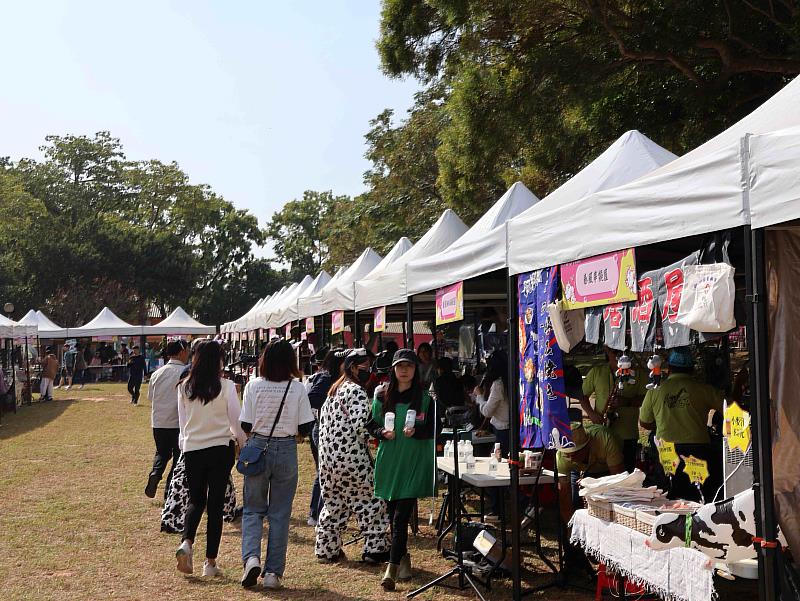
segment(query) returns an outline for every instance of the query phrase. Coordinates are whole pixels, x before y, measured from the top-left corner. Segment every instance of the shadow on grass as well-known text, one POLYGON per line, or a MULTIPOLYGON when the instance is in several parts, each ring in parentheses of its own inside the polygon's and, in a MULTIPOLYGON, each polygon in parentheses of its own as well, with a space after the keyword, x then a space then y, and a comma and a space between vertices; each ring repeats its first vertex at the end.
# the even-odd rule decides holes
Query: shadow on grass
POLYGON ((2 425, 0 429, 0 440, 8 440, 36 429, 58 418, 71 405, 78 401, 71 400, 58 400, 46 402, 35 402, 30 405, 24 405, 17 408, 17 413, 4 413, 2 417, 2 425))

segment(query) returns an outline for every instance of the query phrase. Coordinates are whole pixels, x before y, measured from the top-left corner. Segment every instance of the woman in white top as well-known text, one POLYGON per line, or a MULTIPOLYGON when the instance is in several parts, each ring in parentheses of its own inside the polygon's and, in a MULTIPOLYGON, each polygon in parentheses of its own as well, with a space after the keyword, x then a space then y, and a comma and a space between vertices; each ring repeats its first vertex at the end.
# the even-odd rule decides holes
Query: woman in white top
POLYGON ((506 353, 500 350, 495 350, 487 359, 487 371, 478 390, 478 396, 477 401, 480 407, 481 414, 489 419, 496 437, 496 441, 500 443, 503 454, 508 454, 509 438, 510 408, 506 392, 507 388, 508 361, 506 353))
POLYGON ((305 387, 297 378, 302 378, 293 346, 288 341, 276 341, 266 347, 259 360, 259 377, 249 382, 244 389, 244 400, 240 419, 244 430, 250 434, 247 445, 266 450, 264 471, 255 475, 246 475, 244 482, 244 508, 242 522, 242 556, 244 567, 242 586, 251 587, 257 584, 259 574, 263 577, 264 589, 280 590, 285 568, 289 533, 289 524, 298 478, 296 436, 310 435, 314 424, 314 417, 305 387), (269 520, 267 552, 263 572, 261 568, 261 546, 264 517, 269 520))
POLYGON ((242 446, 247 438, 238 423, 239 405, 234 383, 221 377, 223 365, 223 350, 216 341, 204 341, 196 347, 190 373, 178 386, 178 411, 180 434, 179 442, 184 458, 189 498, 182 543, 176 553, 178 570, 188 574, 193 573, 192 548, 198 526, 204 510, 207 510, 207 536, 206 559, 203 569, 203 576, 216 576, 222 574, 216 563, 222 531, 225 492, 235 455, 234 439, 242 446))

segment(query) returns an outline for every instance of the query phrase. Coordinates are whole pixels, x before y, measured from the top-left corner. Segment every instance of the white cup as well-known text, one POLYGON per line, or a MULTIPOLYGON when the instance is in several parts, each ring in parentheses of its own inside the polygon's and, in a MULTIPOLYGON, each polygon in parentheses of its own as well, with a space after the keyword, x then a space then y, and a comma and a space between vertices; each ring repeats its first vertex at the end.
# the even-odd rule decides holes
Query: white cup
POLYGON ((384 429, 388 431, 394 431, 395 425, 395 413, 391 412, 386 412, 384 420, 384 429))
POLYGON ((416 411, 409 409, 406 414, 405 419, 405 428, 414 428, 416 419, 416 411))

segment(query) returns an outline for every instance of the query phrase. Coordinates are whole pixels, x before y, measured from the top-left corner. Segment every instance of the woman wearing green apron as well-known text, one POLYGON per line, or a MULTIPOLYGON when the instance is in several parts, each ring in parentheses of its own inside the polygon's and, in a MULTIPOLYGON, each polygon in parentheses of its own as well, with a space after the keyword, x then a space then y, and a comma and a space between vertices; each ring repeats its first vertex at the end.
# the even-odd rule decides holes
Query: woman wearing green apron
POLYGON ((420 383, 417 357, 410 348, 396 351, 392 362, 391 379, 388 385, 378 388, 373 403, 370 431, 380 442, 375 462, 375 496, 387 501, 392 528, 392 538, 389 562, 381 584, 387 590, 394 590, 396 580, 406 580, 411 578, 411 562, 407 547, 409 522, 417 499, 434 496, 435 404, 420 383), (387 423, 387 414, 394 414, 394 424, 387 423), (408 415, 411 410, 415 415, 408 415))

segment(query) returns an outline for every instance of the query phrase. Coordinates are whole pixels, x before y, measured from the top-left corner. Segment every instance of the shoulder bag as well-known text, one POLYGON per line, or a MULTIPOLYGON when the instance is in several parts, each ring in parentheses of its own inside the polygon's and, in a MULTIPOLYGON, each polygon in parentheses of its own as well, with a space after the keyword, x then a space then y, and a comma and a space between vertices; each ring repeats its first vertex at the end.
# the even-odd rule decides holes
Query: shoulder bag
POLYGON ((280 419, 284 405, 292 380, 290 380, 285 390, 277 413, 270 432, 266 446, 263 448, 251 443, 253 437, 251 437, 240 452, 236 467, 238 472, 246 476, 254 476, 263 472, 266 468, 266 454, 272 439, 277 423, 280 419))

